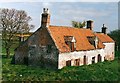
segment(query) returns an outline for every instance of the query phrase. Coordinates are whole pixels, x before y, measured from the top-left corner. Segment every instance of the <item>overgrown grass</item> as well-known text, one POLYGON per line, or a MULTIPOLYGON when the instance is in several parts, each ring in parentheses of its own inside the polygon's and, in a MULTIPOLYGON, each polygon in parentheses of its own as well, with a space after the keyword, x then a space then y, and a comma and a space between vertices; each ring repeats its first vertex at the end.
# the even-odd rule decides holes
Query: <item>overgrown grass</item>
MULTIPOLYGON (((90 65, 78 66, 64 67, 63 69, 59 70, 52 70, 38 67, 34 67, 23 65, 17 65, 11 64, 11 62, 12 58, 7 59, 6 57, 5 59, 5 56, 2 57, 2 80, 5 81, 87 81, 85 80, 90 81, 118 81, 116 80, 120 79, 120 71, 117 70, 120 69, 120 65, 118 63, 118 59, 120 62, 120 58, 117 57, 120 57, 120 55, 119 51, 116 51, 115 55, 116 57, 114 61, 109 61, 101 62, 94 64, 90 65)), ((14 48, 16 48, 16 45, 11 48, 11 57, 14 53, 14 48)), ((6 55, 5 54, 5 49, 2 49, 2 55, 6 55)))
MULTIPOLYGON (((116 80, 120 79, 119 74, 120 76, 120 71, 117 70, 120 68, 120 65, 118 65, 118 58, 114 58, 116 59, 113 61, 109 61, 101 62, 94 64, 90 65, 78 66, 64 67, 63 69, 59 70, 50 70, 38 67, 34 67, 23 65, 14 65, 9 62, 11 62, 11 58, 9 59, 7 59, 3 57, 2 59, 3 63, 2 65, 3 71, 2 70, 3 75, 2 79, 5 81, 74 81, 72 80, 77 81, 75 80, 84 81, 88 80, 91 81, 118 81, 116 80)), ((117 51, 117 57, 119 53, 117 51)))
MULTIPOLYGON (((14 43, 10 49, 10 55, 11 57, 14 53, 15 48, 18 48, 16 47, 20 44, 19 43, 18 41, 14 41, 14 43)), ((2 48, 2 55, 6 55, 6 53, 5 48, 2 48)))

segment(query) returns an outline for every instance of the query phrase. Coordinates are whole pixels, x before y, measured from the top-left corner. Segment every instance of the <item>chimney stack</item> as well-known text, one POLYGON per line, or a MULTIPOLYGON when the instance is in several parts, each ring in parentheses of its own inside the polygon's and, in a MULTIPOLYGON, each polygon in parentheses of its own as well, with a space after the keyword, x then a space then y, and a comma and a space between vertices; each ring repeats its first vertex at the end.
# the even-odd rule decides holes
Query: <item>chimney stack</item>
POLYGON ((48 8, 43 8, 43 11, 41 19, 41 27, 49 27, 50 21, 50 16, 48 8))
POLYGON ((104 24, 103 23, 102 32, 102 33, 106 34, 107 30, 106 32, 107 28, 107 26, 106 28, 104 24))
POLYGON ((87 29, 88 29, 92 30, 93 28, 93 21, 92 20, 88 20, 87 23, 87 29))

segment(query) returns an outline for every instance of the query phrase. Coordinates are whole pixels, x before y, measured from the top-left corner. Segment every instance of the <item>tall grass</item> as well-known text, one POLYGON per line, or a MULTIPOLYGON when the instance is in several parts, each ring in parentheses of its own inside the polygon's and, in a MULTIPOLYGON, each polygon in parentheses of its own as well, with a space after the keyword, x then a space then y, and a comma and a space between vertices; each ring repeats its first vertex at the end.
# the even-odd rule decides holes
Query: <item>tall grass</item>
MULTIPOLYGON (((120 60, 120 59, 117 58, 120 57, 120 55, 119 51, 116 51, 115 53, 115 57, 116 57, 114 61, 109 61, 101 62, 94 64, 90 65, 78 66, 64 67, 63 69, 59 70, 52 70, 38 67, 34 67, 23 65, 17 65, 11 64, 11 60, 12 58, 7 59, 7 58, 2 57, 2 80, 5 81, 118 81, 116 80, 120 79, 119 74, 120 76, 120 71, 117 70, 120 69, 120 65, 118 64, 118 60, 120 60)), ((14 50, 17 46, 18 44, 14 46, 13 46, 11 50, 11 57, 14 53, 14 50)), ((6 49, 2 48, 2 55, 5 55, 5 50, 6 49)))
POLYGON ((79 81, 77 80, 82 81, 87 81, 85 80, 90 81, 116 81, 120 78, 118 77, 120 72, 118 71, 119 65, 118 66, 118 61, 117 57, 114 61, 109 61, 101 62, 94 64, 91 65, 77 66, 64 67, 63 69, 59 70, 52 70, 38 67, 34 67, 23 65, 15 65, 11 64, 11 58, 9 59, 7 59, 3 57, 2 61, 3 61, 2 67, 3 71, 2 70, 3 75, 2 79, 5 81, 79 81))

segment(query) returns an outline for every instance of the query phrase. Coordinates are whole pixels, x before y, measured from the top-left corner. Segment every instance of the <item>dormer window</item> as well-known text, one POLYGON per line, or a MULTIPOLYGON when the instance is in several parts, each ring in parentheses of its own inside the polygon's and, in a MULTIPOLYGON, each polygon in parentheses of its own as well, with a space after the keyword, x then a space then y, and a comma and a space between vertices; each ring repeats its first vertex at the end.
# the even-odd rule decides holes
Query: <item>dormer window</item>
POLYGON ((92 45, 96 48, 98 48, 98 37, 94 36, 88 36, 87 38, 91 45, 92 45))
POLYGON ((70 47, 71 51, 72 52, 76 50, 76 41, 74 37, 72 36, 65 36, 64 39, 66 44, 70 47))

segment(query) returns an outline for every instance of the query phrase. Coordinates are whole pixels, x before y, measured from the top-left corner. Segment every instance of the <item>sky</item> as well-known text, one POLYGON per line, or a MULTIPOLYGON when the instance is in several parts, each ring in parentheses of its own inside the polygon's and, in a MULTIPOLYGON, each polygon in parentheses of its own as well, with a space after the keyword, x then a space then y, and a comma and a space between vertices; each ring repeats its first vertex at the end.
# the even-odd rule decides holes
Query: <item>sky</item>
POLYGON ((13 8, 19 10, 24 10, 26 11, 28 15, 32 17, 32 21, 30 23, 36 26, 35 27, 35 28, 31 30, 33 32, 37 30, 40 27, 41 23, 41 14, 43 10, 43 8, 48 8, 50 12, 51 17, 50 18, 50 23, 51 25, 62 26, 72 26, 71 23, 71 21, 80 21, 80 22, 89 20, 93 20, 94 22, 94 26, 93 30, 97 32, 100 32, 103 24, 108 28, 108 32, 112 31, 116 29, 118 29, 118 2, 112 2, 112 0, 111 1, 111 2, 79 2, 26 2, 28 1, 24 2, 0 2, 0 8, 9 8, 9 9, 13 8))

